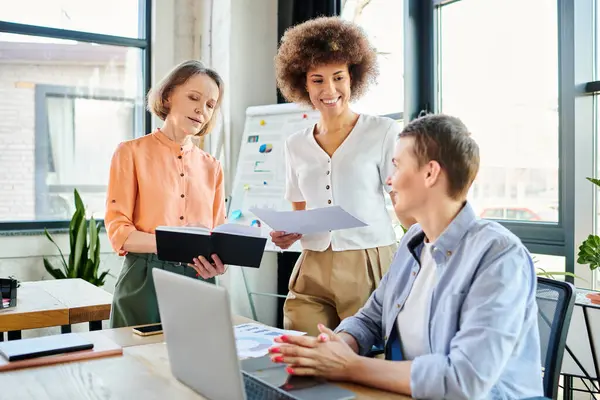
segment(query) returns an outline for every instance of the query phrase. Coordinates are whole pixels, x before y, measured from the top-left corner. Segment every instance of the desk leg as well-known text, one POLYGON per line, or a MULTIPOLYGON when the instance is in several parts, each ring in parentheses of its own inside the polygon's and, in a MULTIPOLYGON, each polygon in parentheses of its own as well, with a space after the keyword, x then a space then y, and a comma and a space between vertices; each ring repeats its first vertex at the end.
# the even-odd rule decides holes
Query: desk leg
POLYGON ((9 341, 12 340, 20 340, 22 336, 21 335, 21 331, 19 330, 17 331, 9 331, 7 334, 7 338, 9 341))
POLYGON ((90 321, 89 324, 89 330, 92 331, 102 330, 102 321, 90 321))
POLYGON ((61 328, 61 334, 66 334, 71 333, 71 325, 69 324, 67 325, 62 325, 61 328))
POLYGON ((0 342, 3 342, 4 340, 4 332, 0 332, 0 342))

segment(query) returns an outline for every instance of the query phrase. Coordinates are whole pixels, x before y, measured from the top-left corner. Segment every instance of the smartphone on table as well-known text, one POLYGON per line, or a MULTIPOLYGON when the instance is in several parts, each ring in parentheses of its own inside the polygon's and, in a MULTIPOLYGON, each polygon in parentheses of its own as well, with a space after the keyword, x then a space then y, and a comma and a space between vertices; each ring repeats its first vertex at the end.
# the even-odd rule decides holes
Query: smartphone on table
POLYGON ((133 332, 134 333, 140 336, 149 336, 153 335, 162 334, 163 333, 163 329, 161 324, 152 324, 154 325, 150 325, 137 327, 132 328, 133 332))

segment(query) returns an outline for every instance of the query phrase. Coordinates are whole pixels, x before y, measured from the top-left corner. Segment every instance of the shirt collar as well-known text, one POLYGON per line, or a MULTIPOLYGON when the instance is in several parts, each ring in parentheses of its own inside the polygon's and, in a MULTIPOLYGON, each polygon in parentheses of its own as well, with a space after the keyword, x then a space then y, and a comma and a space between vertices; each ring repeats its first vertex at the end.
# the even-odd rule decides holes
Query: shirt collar
MULTIPOLYGON (((447 258, 451 256, 458 245, 474 221, 478 219, 477 215, 468 201, 467 201, 461 210, 439 237, 434 244, 435 248, 443 253, 447 258)), ((423 243, 425 238, 425 233, 421 230, 410 239, 407 245, 410 252, 417 260, 420 259, 419 254, 419 249, 423 243)))
POLYGON ((194 145, 190 139, 186 140, 184 144, 180 145, 168 137, 159 129, 152 133, 161 143, 168 147, 172 150, 178 153, 181 152, 187 152, 192 150, 194 145))

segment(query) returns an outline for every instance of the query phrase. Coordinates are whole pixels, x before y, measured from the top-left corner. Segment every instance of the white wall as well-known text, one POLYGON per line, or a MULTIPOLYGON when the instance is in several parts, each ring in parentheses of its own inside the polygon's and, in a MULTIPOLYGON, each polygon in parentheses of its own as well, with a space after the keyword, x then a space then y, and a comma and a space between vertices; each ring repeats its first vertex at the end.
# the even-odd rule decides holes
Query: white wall
MULTIPOLYGON (((277 0, 214 0, 212 13, 210 0, 155 0, 152 42, 152 82, 156 82, 176 64, 186 59, 199 57, 221 73, 226 83, 227 93, 223 106, 226 132, 231 133, 226 142, 226 159, 227 179, 232 179, 243 128, 246 106, 276 103, 276 94, 273 64, 277 43, 277 0), (213 19, 211 36, 210 14, 213 19)), ((56 257, 58 253, 52 244, 42 235, 15 235, 11 236, 0 236, 0 277, 13 276, 22 281, 52 279, 43 268, 43 256, 56 257)), ((276 292, 276 253, 266 253, 260 270, 249 270, 247 275, 252 290, 264 292, 276 292)), ((251 316, 239 268, 233 266, 220 282, 230 289, 233 311, 242 315, 251 316)), ((105 233, 101 238, 101 270, 109 269, 114 277, 108 277, 105 289, 112 292, 123 259, 113 253, 105 233)), ((266 323, 275 323, 275 299, 258 297, 256 301, 259 319, 266 323)), ((54 236, 63 251, 68 251, 68 236, 63 234, 54 236)), ((33 336, 59 328, 46 330, 24 332, 24 337, 33 336)), ((160 121, 154 118, 153 127, 160 126, 160 121)))
MULTIPOLYGON (((276 89, 273 59, 277 50, 277 0, 221 0, 217 1, 203 0, 204 17, 199 22, 204 25, 202 29, 202 59, 214 68, 222 75, 226 85, 226 93, 223 105, 225 119, 223 128, 226 133, 224 165, 227 179, 226 189, 229 194, 232 183, 244 127, 246 108, 250 106, 276 103, 276 89)), ((245 269, 249 285, 251 291, 272 293, 276 292, 277 261, 275 253, 265 253, 261 267, 257 270, 245 269)), ((220 282, 229 289, 234 313, 251 316, 240 268, 232 267, 220 282)), ((264 323, 275 324, 276 302, 274 298, 259 296, 254 296, 258 319, 264 323)), ((213 147, 216 138, 212 137, 206 145, 213 147)))

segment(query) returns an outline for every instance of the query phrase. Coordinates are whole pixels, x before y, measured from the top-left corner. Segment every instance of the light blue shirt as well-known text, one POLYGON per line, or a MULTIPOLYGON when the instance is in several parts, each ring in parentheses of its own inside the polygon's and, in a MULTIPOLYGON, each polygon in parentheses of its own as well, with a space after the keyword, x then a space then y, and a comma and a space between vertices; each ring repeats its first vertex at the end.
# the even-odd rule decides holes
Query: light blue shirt
MULTIPOLYGON (((410 381, 413 397, 432 399, 519 399, 543 395, 540 341, 537 320, 536 290, 537 280, 533 263, 529 253, 517 237, 498 223, 478 218, 468 202, 433 245, 433 254, 437 270, 437 281, 429 298, 428 316, 425 320, 423 343, 426 354, 416 357, 412 363, 410 381)), ((365 355, 373 346, 386 343, 420 268, 419 257, 425 236, 419 225, 413 225, 403 237, 391 267, 365 305, 357 314, 342 321, 335 332, 346 331, 358 341, 360 354, 365 355)))

